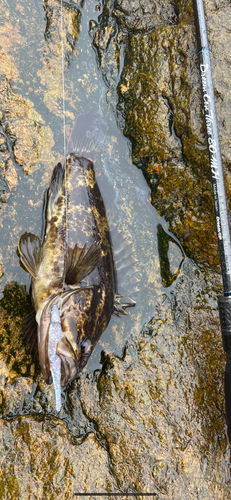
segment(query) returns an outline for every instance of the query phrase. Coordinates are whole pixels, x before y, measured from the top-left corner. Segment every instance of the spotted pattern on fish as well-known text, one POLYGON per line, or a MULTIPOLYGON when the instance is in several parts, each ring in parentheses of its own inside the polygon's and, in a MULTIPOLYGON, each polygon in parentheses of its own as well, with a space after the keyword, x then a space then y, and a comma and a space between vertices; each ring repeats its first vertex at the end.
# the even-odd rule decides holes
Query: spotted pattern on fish
POLYGON ((85 365, 95 345, 109 322, 114 309, 114 299, 117 292, 117 282, 109 228, 103 200, 96 181, 93 164, 90 160, 72 153, 67 156, 65 166, 58 164, 54 169, 47 195, 46 225, 44 240, 40 243, 34 235, 24 235, 19 242, 19 249, 21 261, 30 273, 32 267, 32 295, 36 313, 36 319, 38 326, 38 348, 40 365, 45 379, 49 384, 52 380, 48 352, 48 336, 50 320, 50 305, 62 300, 61 321, 63 336, 58 342, 56 352, 61 360, 61 383, 64 387, 77 376, 85 365), (34 248, 38 249, 40 257, 35 266, 34 248), (87 353, 84 353, 84 345, 88 345, 87 353), (66 217, 66 201, 67 203, 67 220, 66 217))

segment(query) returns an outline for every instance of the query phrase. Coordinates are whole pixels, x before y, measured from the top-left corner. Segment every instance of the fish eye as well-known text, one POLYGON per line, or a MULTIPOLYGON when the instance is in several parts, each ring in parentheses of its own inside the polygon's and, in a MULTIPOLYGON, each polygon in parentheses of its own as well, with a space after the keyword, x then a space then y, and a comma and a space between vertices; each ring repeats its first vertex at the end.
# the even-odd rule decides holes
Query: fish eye
POLYGON ((88 339, 83 342, 82 343, 80 349, 81 347, 81 351, 83 355, 85 355, 89 353, 91 349, 91 341, 88 339))

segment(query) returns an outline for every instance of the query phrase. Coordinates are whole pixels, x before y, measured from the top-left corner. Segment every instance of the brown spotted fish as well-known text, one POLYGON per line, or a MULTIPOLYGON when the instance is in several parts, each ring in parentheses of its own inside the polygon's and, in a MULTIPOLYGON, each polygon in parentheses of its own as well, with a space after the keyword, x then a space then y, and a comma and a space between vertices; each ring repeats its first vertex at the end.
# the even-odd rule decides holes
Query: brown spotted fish
POLYGON ((28 315, 24 322, 25 334, 32 345, 37 341, 40 366, 45 380, 48 384, 54 382, 54 372, 57 377, 59 360, 61 361, 61 385, 65 386, 78 376, 86 363, 102 333, 107 326, 113 313, 126 315, 124 308, 136 304, 132 301, 123 301, 117 290, 117 275, 108 221, 103 200, 95 176, 94 167, 90 157, 96 154, 103 140, 102 119, 96 115, 84 115, 77 120, 67 148, 68 153, 64 165, 58 163, 54 169, 46 196, 46 223, 42 239, 30 233, 26 233, 20 237, 18 248, 21 264, 32 276, 32 296, 35 312, 28 315), (51 314, 55 315, 58 309, 60 319, 54 321, 51 314))

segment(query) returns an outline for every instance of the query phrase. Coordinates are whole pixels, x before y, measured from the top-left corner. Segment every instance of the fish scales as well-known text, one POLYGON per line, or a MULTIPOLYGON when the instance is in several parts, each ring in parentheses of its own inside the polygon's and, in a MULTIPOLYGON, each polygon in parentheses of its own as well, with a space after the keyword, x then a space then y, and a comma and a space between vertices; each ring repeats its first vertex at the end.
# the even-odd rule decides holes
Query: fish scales
POLYGON ((102 251, 102 257, 97 268, 88 277, 87 281, 91 281, 93 275, 95 280, 103 281, 107 298, 108 308, 113 306, 114 297, 111 292, 116 292, 116 277, 114 265, 114 260, 108 223, 104 204, 95 177, 93 162, 82 157, 77 157, 73 154, 67 158, 67 196, 68 202, 67 219, 67 231, 68 245, 73 248, 76 244, 80 247, 84 246, 87 241, 89 247, 96 241, 99 241, 102 251))
MULTIPOLYGON (((45 195, 46 205, 45 222, 42 239, 30 233, 26 233, 20 237, 18 247, 21 265, 32 275, 31 288, 35 313, 30 313, 23 323, 24 333, 29 342, 38 344, 39 363, 46 383, 52 383, 51 371, 55 378, 56 408, 60 408, 60 386, 58 373, 60 365, 58 357, 61 361, 61 385, 65 386, 78 376, 85 365, 101 335, 107 326, 113 313, 118 315, 125 314, 124 308, 134 306, 135 302, 128 297, 122 302, 122 296, 118 294, 117 276, 108 222, 102 197, 96 181, 93 163, 89 158, 96 157, 104 141, 106 124, 105 120, 97 115, 84 115, 76 119, 67 148, 68 153, 64 165, 58 163, 53 171, 49 187, 45 195)), ((124 266, 119 261, 119 266, 124 269, 129 263, 126 251, 124 266)), ((120 248, 121 244, 121 236, 118 232, 120 248)), ((134 259, 130 259, 131 264, 134 265, 134 259)), ((123 249, 119 248, 120 257, 123 249)))
MULTIPOLYGON (((36 313, 39 359, 42 372, 46 381, 51 383, 50 367, 48 355, 48 333, 50 317, 50 305, 70 292, 70 296, 63 302, 61 314, 61 324, 63 336, 58 343, 56 352, 60 357, 62 364, 62 385, 66 385, 78 375, 84 366, 96 343, 105 329, 113 313, 114 299, 116 292, 116 273, 108 223, 104 205, 95 177, 93 163, 88 159, 72 154, 67 156, 64 169, 59 163, 55 168, 48 193, 47 217, 44 241, 40 242, 41 248, 39 265, 32 280, 32 295, 36 313), (81 279, 79 283, 75 281, 75 266, 70 270, 75 250, 86 255, 84 264, 87 270, 81 276, 81 263, 79 263, 81 279), (91 247, 90 264, 87 264, 87 253, 91 247), (82 347, 88 341, 88 352, 84 353, 82 347), (67 207, 66 202, 65 192, 67 196, 67 207)), ((23 249, 19 241, 19 249, 21 260, 24 265, 23 249)), ((28 235, 28 245, 34 235, 28 235)))

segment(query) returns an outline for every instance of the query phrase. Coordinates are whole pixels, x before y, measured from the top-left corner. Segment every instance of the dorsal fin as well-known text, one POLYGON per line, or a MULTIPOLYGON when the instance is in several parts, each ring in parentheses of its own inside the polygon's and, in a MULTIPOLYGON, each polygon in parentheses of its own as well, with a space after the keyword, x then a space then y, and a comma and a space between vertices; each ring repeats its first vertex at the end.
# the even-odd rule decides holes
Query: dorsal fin
POLYGON ((54 209, 54 207, 61 192, 63 186, 64 170, 64 169, 61 163, 58 163, 54 169, 52 175, 50 183, 50 186, 47 192, 47 206, 46 217, 48 221, 51 219, 54 209))
POLYGON ((94 242, 89 249, 86 245, 82 248, 79 248, 76 244, 73 250, 68 246, 68 258, 66 275, 65 280, 66 284, 69 285, 75 286, 93 271, 98 265, 102 255, 102 251, 100 245, 96 242, 94 242))
POLYGON ((46 218, 48 201, 49 201, 49 188, 47 188, 44 193, 43 203, 42 214, 42 220, 41 237, 41 241, 43 242, 45 237, 46 231, 46 226, 47 222, 46 218))
POLYGON ((41 260, 41 252, 42 248, 40 238, 30 233, 26 233, 19 238, 18 250, 20 255, 20 261, 23 265, 27 272, 29 272, 36 279, 38 272, 41 260))

